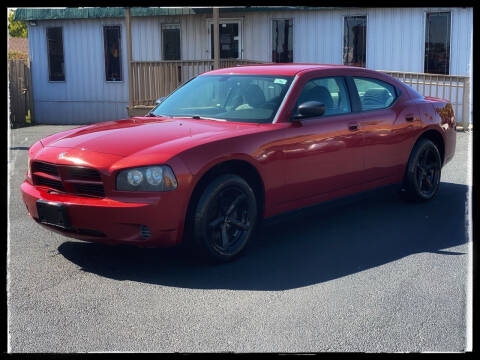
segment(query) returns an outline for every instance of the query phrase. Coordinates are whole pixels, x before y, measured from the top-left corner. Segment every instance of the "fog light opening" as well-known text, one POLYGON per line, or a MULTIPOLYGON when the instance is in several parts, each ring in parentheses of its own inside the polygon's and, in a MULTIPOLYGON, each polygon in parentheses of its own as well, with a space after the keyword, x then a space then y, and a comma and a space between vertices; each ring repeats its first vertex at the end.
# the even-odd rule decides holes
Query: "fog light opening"
POLYGON ((140 226, 140 231, 141 235, 144 240, 149 238, 151 236, 151 232, 149 228, 147 226, 143 225, 140 226))

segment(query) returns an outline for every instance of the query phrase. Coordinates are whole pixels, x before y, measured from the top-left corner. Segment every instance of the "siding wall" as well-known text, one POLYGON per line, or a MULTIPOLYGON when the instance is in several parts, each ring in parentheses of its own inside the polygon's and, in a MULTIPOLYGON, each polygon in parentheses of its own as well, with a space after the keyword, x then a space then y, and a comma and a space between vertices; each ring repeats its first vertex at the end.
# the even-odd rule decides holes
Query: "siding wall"
MULTIPOLYGON (((34 90, 36 117, 38 123, 62 123, 69 124, 102 121, 127 117, 128 95, 126 57, 126 39, 124 19, 89 20, 39 21, 37 26, 29 26, 29 44, 34 90), (102 27, 108 24, 120 24, 122 28, 122 62, 124 81, 120 83, 105 83, 102 27), (48 69, 45 27, 52 26, 63 25, 66 83, 48 83, 48 69)), ((275 18, 293 18, 293 34, 294 39, 293 50, 294 62, 342 63, 343 31, 343 17, 350 15, 367 15, 367 67, 372 69, 417 72, 423 72, 425 17, 425 11, 452 11, 450 74, 471 76, 473 19, 473 8, 345 8, 347 9, 282 12, 255 12, 222 14, 222 18, 234 18, 242 20, 243 59, 270 61, 272 48, 271 20, 275 18)), ((158 61, 162 59, 161 24, 181 24, 181 58, 185 60, 210 59, 207 21, 210 15, 189 15, 183 16, 135 17, 132 22, 133 61, 158 61)))
MULTIPOLYGON (((451 8, 374 8, 367 9, 351 8, 337 10, 328 10, 263 13, 248 13, 243 17, 244 27, 244 50, 243 57, 247 59, 267 61, 271 61, 272 41, 271 30, 271 20, 275 18, 292 18, 294 24, 293 35, 294 39, 293 50, 294 62, 308 62, 342 64, 343 34, 343 17, 353 15, 367 15, 367 67, 372 69, 417 72, 423 72, 424 65, 425 15, 426 11, 451 11, 452 15, 450 70, 451 75, 470 75, 471 54, 472 48, 471 35, 473 31, 473 9, 451 8)), ((230 14, 231 17, 239 17, 235 14, 230 14)))
POLYGON ((29 26, 29 42, 36 123, 43 123, 78 124, 96 122, 124 118, 128 116, 126 109, 128 102, 128 77, 126 67, 126 46, 124 21, 119 19, 107 19, 102 21, 86 20, 52 21, 44 22, 38 21, 36 26, 29 26), (105 72, 103 38, 103 25, 121 25, 123 82, 105 82, 105 72), (48 68, 46 28, 51 26, 63 26, 63 39, 65 70, 65 82, 48 82, 48 68))
POLYGON ((135 17, 132 21, 132 51, 133 61, 158 61, 162 59, 162 45, 161 28, 162 24, 180 24, 181 48, 181 58, 187 60, 193 60, 208 59, 209 57, 207 50, 208 43, 206 19, 207 15, 189 15, 185 16, 169 16, 147 17, 135 17))

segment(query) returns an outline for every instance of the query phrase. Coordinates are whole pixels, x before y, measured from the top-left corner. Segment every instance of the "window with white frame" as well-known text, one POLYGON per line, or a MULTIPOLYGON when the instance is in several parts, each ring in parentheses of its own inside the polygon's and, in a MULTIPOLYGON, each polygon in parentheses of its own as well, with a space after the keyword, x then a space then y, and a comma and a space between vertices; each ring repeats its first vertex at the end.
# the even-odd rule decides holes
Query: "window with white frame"
MULTIPOLYGON (((220 59, 242 59, 242 21, 235 19, 219 19, 219 35, 220 59)), ((214 29, 212 19, 207 21, 210 44, 210 49, 211 59, 214 59, 214 29)))
POLYGON ((366 40, 367 16, 346 16, 344 19, 344 26, 343 41, 344 45, 343 50, 343 65, 366 67, 366 40))

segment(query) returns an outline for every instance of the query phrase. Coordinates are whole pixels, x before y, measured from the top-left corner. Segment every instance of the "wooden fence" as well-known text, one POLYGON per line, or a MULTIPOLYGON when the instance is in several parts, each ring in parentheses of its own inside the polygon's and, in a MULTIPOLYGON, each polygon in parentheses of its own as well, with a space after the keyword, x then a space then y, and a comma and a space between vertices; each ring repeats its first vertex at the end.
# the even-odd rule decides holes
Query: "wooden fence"
POLYGON ((468 129, 470 118, 470 78, 466 76, 459 76, 445 75, 422 73, 404 72, 381 70, 381 72, 388 74, 394 77, 415 89, 416 91, 425 96, 430 96, 445 99, 451 102, 454 110, 458 125, 462 125, 463 129, 468 129))
POLYGON ((21 60, 9 60, 8 65, 9 84, 10 118, 10 127, 15 128, 25 126, 32 124, 34 120, 33 103, 31 80, 31 71, 28 63, 21 60))
MULTIPOLYGON (((181 60, 177 61, 145 62, 132 61, 133 82, 130 87, 132 98, 133 106, 141 105, 148 106, 153 106, 156 99, 169 95, 173 91, 179 86, 194 77, 202 73, 213 70, 213 60, 181 60)), ((230 67, 238 65, 242 65, 259 63, 258 61, 231 59, 220 59, 220 68, 230 67)))

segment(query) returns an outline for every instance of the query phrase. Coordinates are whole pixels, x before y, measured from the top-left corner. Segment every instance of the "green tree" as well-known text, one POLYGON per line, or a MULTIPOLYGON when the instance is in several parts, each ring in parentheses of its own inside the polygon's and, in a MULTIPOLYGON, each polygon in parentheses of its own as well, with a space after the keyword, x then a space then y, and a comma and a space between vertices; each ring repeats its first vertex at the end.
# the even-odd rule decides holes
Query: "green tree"
POLYGON ((13 20, 14 15, 14 11, 10 11, 8 17, 8 27, 9 33, 11 37, 17 37, 26 38, 28 34, 27 30, 27 26, 26 22, 18 20, 13 20))

